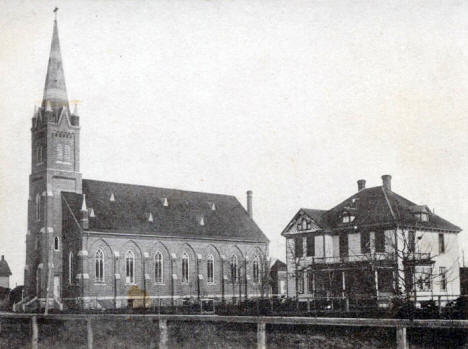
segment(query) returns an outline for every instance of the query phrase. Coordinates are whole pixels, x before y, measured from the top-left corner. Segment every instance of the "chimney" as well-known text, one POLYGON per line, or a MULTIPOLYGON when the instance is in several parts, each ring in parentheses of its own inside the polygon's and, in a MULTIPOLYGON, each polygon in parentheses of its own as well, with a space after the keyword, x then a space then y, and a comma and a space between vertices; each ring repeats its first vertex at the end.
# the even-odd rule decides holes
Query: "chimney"
POLYGON ((252 194, 253 194, 251 190, 247 191, 247 211, 250 218, 253 218, 253 214, 252 199, 252 194))
POLYGON ((391 191, 391 175, 382 175, 381 179, 382 177, 383 188, 389 191, 391 191))
POLYGON ((365 179, 360 179, 357 181, 358 187, 358 191, 360 191, 364 189, 365 189, 366 181, 365 179))

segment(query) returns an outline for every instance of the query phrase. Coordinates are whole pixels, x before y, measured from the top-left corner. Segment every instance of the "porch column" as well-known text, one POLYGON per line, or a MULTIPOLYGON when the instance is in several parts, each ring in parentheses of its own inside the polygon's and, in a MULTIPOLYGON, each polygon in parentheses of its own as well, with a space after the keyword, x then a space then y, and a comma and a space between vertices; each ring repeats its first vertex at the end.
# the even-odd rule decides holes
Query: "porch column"
POLYGON ((266 349, 266 323, 262 321, 257 323, 257 349, 266 349))
POLYGON ((38 337, 39 333, 38 329, 37 316, 33 316, 31 320, 32 320, 32 331, 31 348, 34 349, 38 349, 38 337))
POLYGON ((160 338, 159 343, 159 349, 168 349, 168 331, 167 320, 161 319, 159 321, 160 338))
POLYGON ((396 329, 396 333, 397 349, 409 349, 408 343, 407 340, 407 329, 404 327, 397 327, 396 329))

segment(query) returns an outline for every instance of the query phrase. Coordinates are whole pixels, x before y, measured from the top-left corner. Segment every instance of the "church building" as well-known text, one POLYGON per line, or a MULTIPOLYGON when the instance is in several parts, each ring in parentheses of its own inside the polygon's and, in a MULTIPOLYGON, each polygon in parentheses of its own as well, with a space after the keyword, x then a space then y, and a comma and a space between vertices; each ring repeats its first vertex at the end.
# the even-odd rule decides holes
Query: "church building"
POLYGON ((262 262, 268 255, 268 239, 252 219, 252 191, 247 191, 247 209, 233 196, 82 179, 80 171, 80 119, 76 107, 71 112, 67 94, 56 19, 55 19, 42 104, 35 110, 31 126, 32 148, 31 174, 29 182, 28 227, 26 240, 25 295, 21 309, 36 307, 62 308, 73 307, 106 309, 135 306, 135 299, 144 295, 148 303, 178 304, 188 299, 212 299, 216 301, 234 301, 259 295, 261 285, 262 262))

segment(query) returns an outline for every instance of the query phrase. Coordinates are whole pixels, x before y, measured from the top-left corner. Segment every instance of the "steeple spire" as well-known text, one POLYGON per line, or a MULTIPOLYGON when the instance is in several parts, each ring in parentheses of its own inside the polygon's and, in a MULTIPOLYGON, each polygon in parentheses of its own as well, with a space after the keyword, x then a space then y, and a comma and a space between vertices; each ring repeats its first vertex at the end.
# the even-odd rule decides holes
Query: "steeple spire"
POLYGON ((46 107, 48 101, 54 110, 64 107, 68 108, 68 100, 65 82, 65 80, 59 38, 56 14, 57 16, 57 7, 54 11, 55 15, 52 39, 45 85, 42 106, 46 107))

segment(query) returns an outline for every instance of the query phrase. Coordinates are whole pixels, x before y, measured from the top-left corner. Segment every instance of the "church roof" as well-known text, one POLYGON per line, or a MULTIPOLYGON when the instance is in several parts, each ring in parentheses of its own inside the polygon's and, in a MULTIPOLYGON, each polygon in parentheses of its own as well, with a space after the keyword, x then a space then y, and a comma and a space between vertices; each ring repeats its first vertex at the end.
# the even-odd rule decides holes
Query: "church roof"
MULTIPOLYGON (((244 208, 234 196, 152 187, 139 185, 125 184, 84 179, 82 183, 82 191, 86 196, 86 203, 89 214, 89 230, 93 231, 149 235, 157 235, 190 238, 206 238, 261 242, 268 242, 267 238, 253 220, 249 216, 244 208)), ((81 216, 80 212, 83 201, 83 195, 72 193, 61 193, 78 220, 81 216)))
MULTIPOLYGON (((397 224, 401 227, 423 230, 437 230, 451 232, 460 232, 461 228, 453 224, 432 212, 424 205, 418 205, 383 186, 378 186, 361 190, 334 207, 327 211, 307 209, 302 208, 299 212, 302 211, 313 219, 316 224, 324 231, 345 230, 366 227, 392 227, 397 224), (427 213, 429 217, 428 221, 422 221, 417 218, 415 214, 421 211, 427 213), (353 220, 343 224, 342 216, 345 212, 353 216, 353 220)), ((291 221, 283 232, 286 233, 291 223, 291 221)))
POLYGON ((0 276, 4 277, 5 276, 11 276, 12 274, 8 264, 3 255, 2 254, 0 261, 0 276))
POLYGON ((63 65, 58 32, 57 19, 54 22, 52 39, 44 90, 42 106, 46 110, 48 106, 53 109, 59 109, 65 106, 68 110, 68 101, 63 65))

